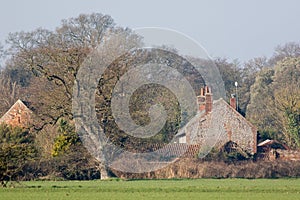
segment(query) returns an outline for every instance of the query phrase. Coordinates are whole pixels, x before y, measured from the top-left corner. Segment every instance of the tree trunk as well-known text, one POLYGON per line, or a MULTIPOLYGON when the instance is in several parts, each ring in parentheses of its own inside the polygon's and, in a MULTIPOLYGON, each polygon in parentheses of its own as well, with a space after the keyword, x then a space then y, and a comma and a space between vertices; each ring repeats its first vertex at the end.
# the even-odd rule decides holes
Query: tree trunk
POLYGON ((99 166, 100 175, 100 179, 103 180, 110 178, 110 175, 108 167, 104 164, 102 163, 100 163, 99 166))

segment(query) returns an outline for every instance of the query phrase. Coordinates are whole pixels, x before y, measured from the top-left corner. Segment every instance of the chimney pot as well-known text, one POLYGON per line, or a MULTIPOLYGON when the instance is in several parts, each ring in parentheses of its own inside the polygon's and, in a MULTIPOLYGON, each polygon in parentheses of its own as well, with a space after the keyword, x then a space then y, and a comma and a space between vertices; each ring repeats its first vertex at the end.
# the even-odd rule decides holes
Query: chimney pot
POLYGON ((235 96, 231 95, 233 96, 230 98, 230 106, 236 110, 237 107, 236 100, 235 96))
POLYGON ((197 99, 199 108, 199 111, 203 111, 204 111, 204 109, 206 114, 212 111, 213 101, 212 93, 210 93, 210 88, 208 86, 204 86, 206 87, 200 89, 200 96, 196 97, 199 99, 197 99))
POLYGON ((206 99, 205 108, 206 114, 211 112, 212 110, 213 102, 213 98, 211 92, 210 94, 210 89, 207 85, 206 87, 206 91, 205 98, 206 99))
POLYGON ((210 90, 208 86, 205 86, 205 94, 210 93, 209 90, 210 90))
POLYGON ((200 91, 200 96, 204 96, 204 88, 201 88, 200 91))

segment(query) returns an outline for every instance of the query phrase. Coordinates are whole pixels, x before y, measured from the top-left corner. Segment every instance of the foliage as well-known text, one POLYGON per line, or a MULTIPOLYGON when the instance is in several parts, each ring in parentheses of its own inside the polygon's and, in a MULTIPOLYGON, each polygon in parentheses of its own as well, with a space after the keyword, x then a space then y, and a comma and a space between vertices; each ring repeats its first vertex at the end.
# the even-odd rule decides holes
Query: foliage
POLYGON ((221 149, 214 148, 203 158, 200 160, 207 161, 218 161, 230 163, 235 162, 249 160, 253 159, 252 158, 252 156, 239 147, 237 144, 231 141, 229 141, 220 148, 221 149))
POLYGON ((66 120, 62 119, 59 122, 59 128, 58 132, 60 133, 55 139, 53 148, 52 152, 52 156, 54 157, 64 153, 65 152, 69 149, 71 145, 74 145, 81 141, 80 140, 79 137, 75 131, 75 127, 74 126, 69 124, 66 120))
POLYGON ((296 58, 286 58, 278 62, 274 68, 268 68, 261 71, 258 75, 255 82, 251 88, 252 94, 251 101, 248 107, 247 117, 257 126, 260 132, 265 134, 267 133, 273 135, 272 139, 283 139, 287 145, 293 148, 300 148, 300 119, 299 115, 300 111, 300 79, 299 81, 300 73, 300 57, 296 58))
POLYGON ((224 82, 226 93, 226 98, 230 98, 231 96, 231 94, 235 94, 236 93, 235 88, 235 82, 241 83, 241 69, 239 64, 237 61, 231 62, 226 59, 217 58, 216 60, 215 58, 215 62, 219 70, 221 75, 224 82))
MULTIPOLYGON (((114 39, 108 47, 108 51, 104 52, 103 58, 113 57, 118 50, 139 46, 141 38, 129 29, 116 26, 113 19, 109 15, 105 15, 98 13, 93 13, 88 15, 82 14, 75 18, 63 20, 61 26, 56 28, 55 31, 39 28, 35 30, 27 32, 22 31, 9 34, 7 42, 10 59, 5 70, 14 69, 24 70, 31 73, 31 76, 28 85, 22 85, 23 92, 18 97, 31 103, 30 108, 35 112, 35 118, 34 129, 39 132, 49 125, 57 126, 61 118, 65 118, 68 122, 73 120, 73 114, 71 108, 74 82, 78 71, 82 63, 89 54, 94 51, 96 47, 104 41, 107 34, 119 33, 122 37, 114 39)), ((69 132, 68 134, 60 133, 55 142, 54 148, 51 154, 55 156, 69 148, 70 144, 77 140, 74 133, 69 132)), ((57 135, 52 133, 50 135, 57 135)))
POLYGON ((83 145, 79 144, 75 145, 69 146, 69 150, 64 153, 63 155, 61 154, 53 159, 51 160, 54 167, 56 168, 49 169, 49 166, 48 168, 49 172, 56 178, 61 178, 65 180, 90 180, 99 179, 100 177, 100 172, 98 168, 99 162, 95 159, 94 159, 84 147, 83 145))
MULTIPOLYGON (((6 70, 13 69, 24 70, 31 73, 30 81, 22 95, 22 99, 32 103, 31 107, 36 111, 37 118, 39 121, 36 125, 35 129, 41 130, 46 124, 56 124, 61 117, 72 120, 71 105, 74 81, 78 70, 82 63, 89 53, 93 51, 104 39, 105 34, 109 31, 112 33, 116 32, 123 33, 125 40, 132 45, 139 45, 140 38, 129 29, 116 27, 113 20, 110 16, 97 13, 88 15, 82 14, 75 18, 72 18, 62 21, 62 25, 54 31, 39 28, 30 32, 18 32, 9 34, 7 41, 9 46, 8 51, 11 57, 6 70)), ((111 56, 114 50, 121 48, 120 44, 115 40, 116 47, 111 46, 105 56, 111 56)))
MULTIPOLYGON (((188 119, 181 118, 181 112, 187 111, 182 107, 180 107, 177 97, 167 88, 158 84, 147 84, 140 87, 136 90, 130 98, 129 107, 130 114, 135 123, 144 126, 150 123, 149 111, 150 107, 156 104, 163 106, 166 112, 166 122, 161 130, 153 136, 146 138, 133 137, 119 128, 112 116, 111 103, 113 89, 118 80, 129 70, 129 66, 136 66, 142 63, 148 63, 157 62, 160 64, 166 64, 171 65, 176 69, 180 71, 183 76, 187 77, 196 91, 200 91, 200 87, 205 85, 202 78, 188 62, 182 63, 175 54, 162 50, 153 50, 151 51, 138 49, 132 53, 127 53, 115 60, 105 72, 99 82, 98 86, 98 90, 96 94, 96 107, 98 120, 108 138, 116 145, 133 152, 144 152, 151 151, 151 146, 158 144, 166 144, 170 142, 182 124, 186 123, 188 119), (127 62, 126 66, 124 66, 123 62, 127 62)), ((182 92, 183 95, 185 88, 178 86, 178 93, 182 92)), ((124 94, 128 91, 117 91, 124 94)), ((189 109, 197 111, 196 107, 189 109)))
POLYGON ((232 61, 232 62, 226 59, 218 58, 214 60, 219 70, 221 75, 224 82, 226 93, 226 99, 230 99, 233 93, 238 99, 238 111, 243 115, 245 115, 247 111, 247 106, 250 101, 251 95, 250 87, 254 84, 256 75, 260 71, 268 65, 267 58, 264 57, 255 58, 250 60, 242 65, 236 60, 232 61), (235 87, 235 82, 237 82, 239 86, 235 87))
POLYGON ((273 109, 268 109, 270 108, 265 106, 270 102, 268 98, 272 98, 272 93, 270 85, 273 81, 272 77, 274 76, 274 70, 271 68, 265 68, 259 72, 256 78, 255 82, 251 87, 251 94, 252 94, 250 102, 247 108, 248 112, 247 112, 246 116, 252 123, 256 125, 259 131, 268 130, 268 132, 275 130, 274 123, 271 119, 271 114, 269 113, 273 113, 273 109))
POLYGON ((18 127, 14 127, 2 124, 0 126, 0 179, 2 186, 6 186, 7 182, 15 179, 19 172, 22 171, 23 166, 29 161, 35 158, 37 153, 36 149, 34 145, 34 138, 32 134, 27 130, 18 127))

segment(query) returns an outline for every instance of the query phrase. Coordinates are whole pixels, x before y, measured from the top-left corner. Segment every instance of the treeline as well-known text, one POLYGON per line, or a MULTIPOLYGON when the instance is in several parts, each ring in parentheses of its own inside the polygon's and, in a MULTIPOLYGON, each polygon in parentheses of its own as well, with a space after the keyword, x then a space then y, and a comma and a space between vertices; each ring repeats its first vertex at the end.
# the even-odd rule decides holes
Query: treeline
POLYGON ((225 85, 227 96, 236 93, 234 82, 237 81, 239 85, 238 88, 239 112, 243 115, 258 128, 259 137, 259 141, 267 139, 275 139, 287 145, 292 149, 296 149, 300 147, 300 44, 291 42, 275 48, 274 55, 270 58, 262 57, 253 59, 242 64, 238 63, 237 61, 229 62, 224 59, 217 59, 216 63, 222 75, 225 85))
MULTIPOLYGON (((0 167, 2 176, 0 180, 5 180, 17 177, 20 172, 24 170, 24 166, 34 171, 39 171, 41 177, 50 175, 68 178, 86 179, 95 177, 94 172, 99 169, 99 163, 90 156, 83 146, 75 130, 72 109, 72 100, 73 88, 76 75, 85 58, 100 44, 107 39, 107 33, 118 34, 117 38, 111 39, 102 55, 109 59, 134 47, 142 47, 142 38, 127 28, 117 27, 110 16, 99 14, 90 14, 64 20, 54 31, 39 28, 29 32, 22 32, 10 33, 4 47, 0 45, 0 56, 7 58, 0 75, 0 117, 4 114, 17 99, 26 100, 28 107, 35 113, 33 126, 25 130, 16 129, 2 125, 0 129, 1 134, 10 134, 17 135, 10 140, 1 139, 1 156, 0 167), (17 158, 22 155, 21 151, 24 146, 30 156, 20 157, 22 162, 8 162, 7 155, 13 155, 17 158), (18 147, 20 155, 10 153, 13 147, 18 147), (17 137, 27 137, 25 144, 18 139, 10 141, 17 137), (79 175, 85 168, 91 176, 79 175), (49 169, 43 171, 36 163, 43 163, 44 169, 49 169), (49 164, 52 169, 47 168, 45 163, 49 164), (28 163, 33 164, 28 167, 28 163)), ((238 89, 239 111, 259 129, 259 140, 268 139, 276 139, 286 144, 292 148, 300 148, 300 43, 288 43, 275 48, 272 58, 261 57, 242 63, 221 58, 215 58, 213 61, 218 68, 225 84, 227 98, 237 91, 234 82, 238 82, 238 89)), ((169 120, 161 133, 151 139, 152 143, 162 141, 166 144, 170 139, 170 133, 178 131, 180 120, 178 115, 180 111, 175 97, 162 87, 159 93, 154 92, 152 86, 148 85, 135 94, 131 109, 133 110, 132 116, 136 123, 141 125, 149 123, 149 117, 147 113, 149 106, 156 102, 160 102, 171 111, 168 115, 169 120), (148 90, 148 96, 153 98, 154 102, 143 99, 141 94, 145 94, 148 90), (138 107, 142 106, 142 112, 138 107)), ((142 148, 147 141, 134 140, 118 130, 111 118, 109 107, 110 97, 105 91, 108 87, 102 87, 101 80, 98 86, 98 102, 96 106, 98 119, 100 123, 106 130, 111 140, 116 144, 123 147, 127 144, 132 147, 131 151, 142 148)), ((127 70, 116 65, 119 75, 127 70)), ((195 83, 199 88, 204 85, 203 81, 195 83)), ((186 75, 193 78, 193 71, 188 71, 186 75)), ((108 74, 107 81, 114 81, 108 74)), ((142 51, 141 56, 148 57, 142 51)), ((176 63, 175 57, 172 62, 176 63)))

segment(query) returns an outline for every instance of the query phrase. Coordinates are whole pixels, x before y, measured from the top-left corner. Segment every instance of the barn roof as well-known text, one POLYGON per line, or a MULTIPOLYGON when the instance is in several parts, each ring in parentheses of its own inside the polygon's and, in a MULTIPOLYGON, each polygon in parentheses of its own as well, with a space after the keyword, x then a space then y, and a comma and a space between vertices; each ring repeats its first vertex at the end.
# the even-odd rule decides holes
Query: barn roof
POLYGON ((274 140, 266 139, 265 141, 261 142, 256 146, 261 147, 268 147, 278 149, 278 148, 280 149, 284 149, 288 150, 290 148, 287 145, 283 144, 276 140, 274 140))

